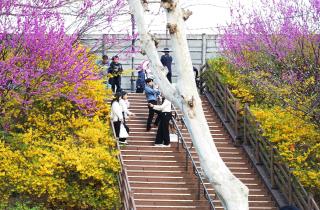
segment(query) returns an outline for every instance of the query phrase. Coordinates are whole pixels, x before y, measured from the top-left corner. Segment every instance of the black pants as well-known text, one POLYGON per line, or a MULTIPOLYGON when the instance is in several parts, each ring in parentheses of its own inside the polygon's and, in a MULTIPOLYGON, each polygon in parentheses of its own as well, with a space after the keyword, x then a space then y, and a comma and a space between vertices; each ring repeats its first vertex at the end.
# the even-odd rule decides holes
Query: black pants
MULTIPOLYGON (((152 109, 154 108, 149 107, 149 113, 147 121, 147 129, 151 129, 151 125, 154 115, 154 113, 157 113, 157 117, 154 124, 157 125, 159 124, 160 117, 160 113, 162 112, 152 109)), ((150 103, 154 105, 158 104, 156 103, 158 102, 154 100, 151 100, 147 102, 150 103)))
POLYGON ((143 93, 144 92, 144 88, 142 86, 141 88, 137 88, 136 91, 136 93, 143 93))
POLYGON ((169 74, 168 72, 166 76, 170 83, 172 83, 172 73, 170 71, 169 74))
POLYGON ((121 76, 119 75, 117 76, 113 76, 115 77, 110 78, 110 83, 112 87, 112 91, 115 92, 115 87, 116 89, 116 91, 119 92, 121 91, 121 76))
POLYGON ((166 145, 170 144, 169 124, 169 123, 172 117, 172 114, 169 112, 164 112, 160 114, 160 120, 158 130, 157 132, 155 144, 162 144, 166 145))
MULTIPOLYGON (((119 137, 120 131, 121 121, 117 121, 113 122, 115 130, 116 136, 117 137, 119 137)), ((119 138, 119 141, 123 142, 126 141, 126 138, 119 138)), ((124 123, 124 125, 128 133, 129 133, 129 129, 127 125, 124 123)))

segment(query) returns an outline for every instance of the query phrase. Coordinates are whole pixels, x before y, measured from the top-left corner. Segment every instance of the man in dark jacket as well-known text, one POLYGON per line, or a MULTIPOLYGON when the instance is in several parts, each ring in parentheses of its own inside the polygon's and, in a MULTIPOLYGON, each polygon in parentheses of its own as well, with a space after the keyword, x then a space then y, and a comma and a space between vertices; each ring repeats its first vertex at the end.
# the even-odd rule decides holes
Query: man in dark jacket
POLYGON ((122 65, 119 62, 119 58, 116 54, 116 56, 112 57, 112 61, 108 70, 108 72, 111 76, 110 77, 109 83, 110 83, 112 87, 112 91, 115 92, 115 88, 116 88, 116 92, 121 92, 121 75, 123 71, 122 65))
POLYGON ((136 93, 143 93, 145 88, 145 78, 146 78, 145 74, 145 70, 141 67, 139 67, 138 76, 136 82, 136 93))
POLYGON ((169 80, 170 83, 172 83, 172 78, 171 80, 172 74, 172 67, 171 69, 173 59, 172 58, 169 54, 170 51, 169 48, 164 48, 163 53, 164 51, 164 55, 161 56, 161 62, 163 66, 167 67, 168 71, 167 75, 166 75, 168 80, 169 80))

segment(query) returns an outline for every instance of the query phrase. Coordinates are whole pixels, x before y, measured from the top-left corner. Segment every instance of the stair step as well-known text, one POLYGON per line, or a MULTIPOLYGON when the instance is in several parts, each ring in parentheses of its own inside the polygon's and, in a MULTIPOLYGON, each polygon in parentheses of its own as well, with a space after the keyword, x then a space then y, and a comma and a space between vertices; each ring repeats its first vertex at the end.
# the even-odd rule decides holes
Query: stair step
POLYGON ((208 202, 194 199, 189 199, 183 200, 175 199, 177 200, 171 199, 135 199, 137 205, 151 205, 149 204, 155 205, 174 206, 186 206, 194 204, 198 206, 206 207, 208 206, 208 202))
POLYGON ((137 199, 149 198, 150 199, 169 199, 167 198, 178 200, 185 200, 194 199, 198 196, 197 195, 196 193, 134 193, 134 198, 137 199))

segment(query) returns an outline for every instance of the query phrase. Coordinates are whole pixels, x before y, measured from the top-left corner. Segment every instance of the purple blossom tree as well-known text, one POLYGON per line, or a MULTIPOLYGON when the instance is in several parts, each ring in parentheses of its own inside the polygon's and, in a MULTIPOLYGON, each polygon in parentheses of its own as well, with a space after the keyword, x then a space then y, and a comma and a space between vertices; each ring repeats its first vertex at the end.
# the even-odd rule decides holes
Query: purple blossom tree
MULTIPOLYGON (((59 98, 63 97, 74 102, 80 109, 85 109, 87 113, 95 110, 95 102, 78 92, 79 90, 87 81, 100 79, 92 64, 88 59, 88 50, 81 46, 79 40, 84 33, 90 31, 91 28, 101 25, 100 28, 107 29, 115 18, 119 15, 120 10, 125 6, 124 0, 116 0, 106 1, 102 0, 92 1, 91 0, 70 2, 66 0, 42 0, 22 2, 18 0, 5 0, 0 2, 0 116, 4 116, 9 107, 4 107, 7 101, 13 98, 20 106, 20 114, 24 114, 34 101, 45 98, 50 99, 59 98), (65 23, 67 17, 73 17, 73 23, 67 27, 65 23)), ((112 39, 109 44, 112 45, 112 39)))
POLYGON ((296 109, 302 111, 307 115, 313 117, 314 121, 319 121, 320 117, 319 113, 320 99, 320 64, 319 60, 320 56, 320 38, 319 33, 320 11, 320 4, 319 0, 311 0, 307 1, 303 0, 260 0, 255 3, 256 8, 250 10, 245 8, 238 0, 231 9, 231 13, 232 19, 228 27, 222 29, 221 46, 225 54, 231 62, 238 66, 241 72, 245 74, 258 73, 264 72, 267 77, 262 79, 258 77, 254 79, 255 87, 266 90, 271 86, 276 87, 272 89, 285 89, 286 94, 282 94, 281 91, 275 91, 274 95, 283 103, 296 109))

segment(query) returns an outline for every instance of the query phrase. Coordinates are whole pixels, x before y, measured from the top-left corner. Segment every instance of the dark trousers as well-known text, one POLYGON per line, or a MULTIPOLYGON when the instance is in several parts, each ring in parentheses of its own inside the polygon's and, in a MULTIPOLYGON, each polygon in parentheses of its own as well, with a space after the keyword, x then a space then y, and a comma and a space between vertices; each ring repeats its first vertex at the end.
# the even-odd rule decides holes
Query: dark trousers
POLYGON ((168 72, 166 76, 170 83, 172 83, 172 73, 170 72, 168 72))
POLYGON ((143 93, 144 92, 144 88, 137 88, 136 91, 136 93, 143 93))
POLYGON ((169 145, 170 143, 169 125, 169 123, 172 117, 172 114, 169 112, 164 112, 160 114, 160 120, 157 133, 156 138, 155 144, 160 144, 169 145))
POLYGON ((121 76, 120 75, 116 76, 115 76, 109 79, 111 80, 109 81, 112 87, 112 91, 115 92, 115 88, 116 88, 116 92, 120 92, 121 90, 121 76))
MULTIPOLYGON (((147 129, 151 129, 151 125, 154 115, 154 113, 157 113, 157 117, 154 124, 157 125, 159 124, 160 117, 160 113, 162 112, 152 109, 154 108, 149 107, 149 113, 147 121, 147 129)), ((154 100, 151 100, 147 102, 150 103, 154 105, 158 104, 156 103, 158 102, 154 100)))
MULTIPOLYGON (((120 131, 121 121, 117 121, 113 122, 115 130, 116 136, 117 137, 119 137, 120 131)), ((125 127, 128 133, 129 133, 129 129, 127 125, 125 123, 124 125, 125 127)), ((126 141, 126 138, 119 138, 119 141, 123 141, 122 142, 126 141)))

